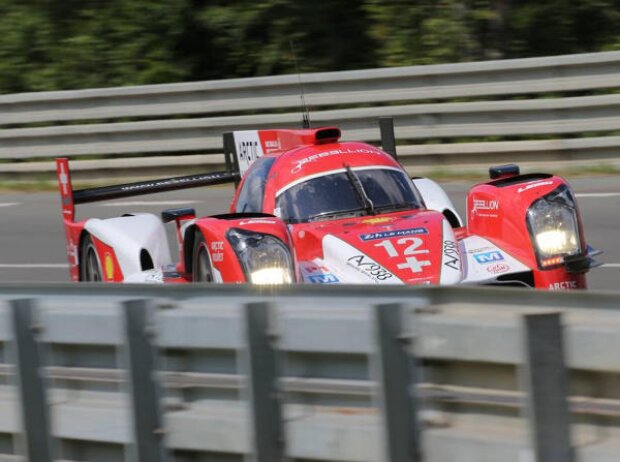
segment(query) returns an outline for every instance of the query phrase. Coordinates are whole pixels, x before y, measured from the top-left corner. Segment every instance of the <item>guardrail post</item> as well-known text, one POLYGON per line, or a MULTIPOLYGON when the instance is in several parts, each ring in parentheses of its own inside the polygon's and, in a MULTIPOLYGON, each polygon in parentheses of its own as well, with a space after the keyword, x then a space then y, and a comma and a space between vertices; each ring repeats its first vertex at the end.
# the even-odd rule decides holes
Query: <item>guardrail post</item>
POLYGON ((376 344, 378 349, 374 356, 374 368, 380 391, 380 401, 382 410, 384 435, 386 448, 386 460, 392 462, 422 462, 422 454, 414 391, 415 383, 415 365, 411 357, 406 350, 409 339, 403 327, 404 323, 403 308, 400 304, 384 304, 374 306, 374 321, 376 344))
POLYGON ((38 331, 35 319, 36 313, 33 300, 26 299, 11 301, 16 355, 23 422, 26 443, 27 459, 31 462, 52 462, 52 440, 51 436, 49 412, 44 381, 42 355, 36 338, 38 331))
POLYGON ((529 421, 529 433, 536 462, 574 462, 574 454, 571 446, 570 427, 570 416, 567 398, 568 394, 567 375, 565 367, 562 324, 560 313, 527 314, 523 318, 524 334, 524 349, 525 365, 522 380, 527 396, 527 414, 529 421))
POLYGON ((155 376, 157 351, 151 340, 154 334, 153 329, 152 309, 146 300, 134 300, 123 303, 124 311, 126 343, 125 354, 132 405, 132 412, 134 440, 133 445, 133 459, 137 462, 164 462, 168 460, 168 455, 164 445, 164 433, 162 421, 162 414, 159 389, 159 385, 155 376))
POLYGON ((277 384, 277 375, 276 352, 273 346, 270 324, 270 306, 266 303, 251 303, 244 306, 245 337, 245 356, 249 401, 251 412, 252 452, 246 459, 253 462, 277 462, 285 460, 284 434, 279 390, 277 384))
POLYGON ((381 142, 381 146, 384 151, 392 156, 396 161, 397 159, 396 142, 395 137, 393 117, 380 117, 379 122, 381 142))

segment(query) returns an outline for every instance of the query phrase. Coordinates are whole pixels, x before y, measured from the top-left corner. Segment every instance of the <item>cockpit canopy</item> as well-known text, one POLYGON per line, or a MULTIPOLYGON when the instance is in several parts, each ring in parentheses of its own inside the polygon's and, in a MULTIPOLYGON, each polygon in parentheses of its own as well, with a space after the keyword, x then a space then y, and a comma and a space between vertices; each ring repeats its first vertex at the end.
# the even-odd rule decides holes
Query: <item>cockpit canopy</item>
POLYGON ((381 167, 363 167, 355 169, 343 169, 324 175, 309 178, 278 192, 274 214, 291 223, 308 222, 333 219, 420 208, 422 203, 411 181, 401 169, 381 167), (355 184, 359 180, 360 189, 355 184))

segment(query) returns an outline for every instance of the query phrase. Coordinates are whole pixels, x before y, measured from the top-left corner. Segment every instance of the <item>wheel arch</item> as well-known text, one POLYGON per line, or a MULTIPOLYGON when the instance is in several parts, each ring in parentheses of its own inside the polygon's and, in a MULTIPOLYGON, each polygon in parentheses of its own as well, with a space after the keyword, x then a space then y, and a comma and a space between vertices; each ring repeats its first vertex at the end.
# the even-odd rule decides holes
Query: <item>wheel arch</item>
MULTIPOLYGON (((85 240, 91 236, 91 233, 85 229, 82 229, 79 237, 79 241, 77 249, 77 254, 78 278, 79 281, 83 281, 83 267, 82 269, 83 260, 84 244, 85 240)), ((98 259, 100 260, 98 253, 97 254, 98 259)), ((97 253, 96 249, 95 250, 97 253)))
POLYGON ((183 250, 184 266, 185 272, 191 274, 193 271, 193 257, 194 247, 196 236, 196 230, 200 230, 195 224, 191 224, 185 231, 185 236, 183 242, 183 250))

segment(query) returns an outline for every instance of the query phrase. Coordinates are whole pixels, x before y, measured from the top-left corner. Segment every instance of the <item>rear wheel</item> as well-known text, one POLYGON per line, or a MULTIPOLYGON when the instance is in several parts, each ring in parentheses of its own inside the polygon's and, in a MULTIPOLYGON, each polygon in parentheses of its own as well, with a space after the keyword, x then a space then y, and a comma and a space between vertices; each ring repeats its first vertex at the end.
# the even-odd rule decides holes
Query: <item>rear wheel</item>
POLYGON ((82 241, 80 252, 80 281, 89 282, 103 282, 101 266, 97 252, 91 237, 87 234, 82 241))
POLYGON ((198 230, 196 233, 194 244, 192 271, 192 280, 195 282, 213 282, 213 272, 206 242, 203 235, 198 230))

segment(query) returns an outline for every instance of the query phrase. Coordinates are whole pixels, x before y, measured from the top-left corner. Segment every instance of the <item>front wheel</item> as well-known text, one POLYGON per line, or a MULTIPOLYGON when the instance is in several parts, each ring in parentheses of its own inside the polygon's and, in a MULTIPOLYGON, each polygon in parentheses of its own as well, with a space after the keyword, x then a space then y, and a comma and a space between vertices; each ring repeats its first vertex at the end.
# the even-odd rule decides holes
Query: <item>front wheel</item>
POLYGON ((86 235, 80 247, 80 257, 79 261, 80 275, 80 281, 89 282, 102 282, 102 270, 98 255, 94 244, 90 235, 86 235))
POLYGON ((203 235, 197 230, 196 234, 193 253, 192 276, 192 282, 213 282, 213 272, 206 242, 203 235))

